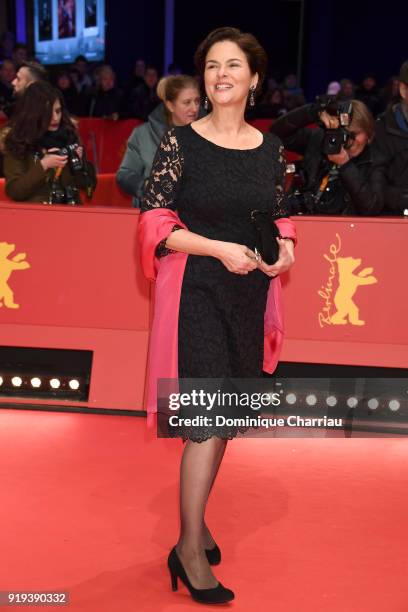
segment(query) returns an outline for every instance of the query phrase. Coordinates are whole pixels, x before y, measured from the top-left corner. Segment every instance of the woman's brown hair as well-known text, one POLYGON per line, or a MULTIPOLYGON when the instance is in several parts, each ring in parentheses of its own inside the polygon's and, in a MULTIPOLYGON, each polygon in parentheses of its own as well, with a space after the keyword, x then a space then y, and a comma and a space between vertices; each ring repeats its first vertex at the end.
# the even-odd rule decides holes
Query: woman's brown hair
POLYGON ((59 99, 61 106, 61 117, 60 128, 64 128, 70 142, 78 142, 79 138, 75 126, 66 109, 61 92, 47 83, 40 80, 29 85, 22 95, 18 99, 15 110, 8 124, 8 131, 4 141, 5 151, 22 158, 37 151, 40 147, 40 142, 48 130, 52 117, 54 102, 59 99))
POLYGON ((168 126, 172 125, 172 116, 170 111, 165 103, 167 101, 174 103, 182 90, 189 88, 195 88, 199 93, 199 85, 194 77, 187 75, 170 75, 159 80, 156 91, 157 95, 164 103, 165 113, 168 126))
POLYGON ((370 143, 374 139, 375 125, 375 121, 373 115, 365 104, 359 100, 352 100, 352 120, 350 126, 351 131, 356 128, 363 130, 367 135, 370 143))
POLYGON ((216 43, 224 41, 230 41, 236 43, 245 54, 252 74, 257 73, 259 78, 256 89, 256 94, 260 91, 267 69, 267 56, 264 49, 253 35, 249 33, 245 33, 238 29, 233 27, 222 27, 214 30, 204 39, 197 49, 194 56, 194 61, 197 70, 203 81, 204 75, 206 58, 211 47, 216 43))

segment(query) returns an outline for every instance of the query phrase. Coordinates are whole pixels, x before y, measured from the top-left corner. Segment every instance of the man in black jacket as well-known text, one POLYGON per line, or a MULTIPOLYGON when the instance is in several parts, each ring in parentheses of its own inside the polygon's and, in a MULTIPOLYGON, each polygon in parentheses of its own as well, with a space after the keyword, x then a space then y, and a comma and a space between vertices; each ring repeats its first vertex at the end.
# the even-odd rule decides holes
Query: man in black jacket
POLYGON ((302 167, 303 183, 299 194, 289 199, 292 214, 299 213, 327 215, 379 215, 384 206, 385 169, 383 157, 370 146, 374 133, 374 120, 369 110, 360 101, 352 100, 352 121, 347 130, 349 135, 347 144, 342 147, 340 153, 326 156, 323 152, 323 143, 326 129, 337 129, 339 125, 338 117, 330 115, 317 104, 309 104, 294 110, 276 121, 270 130, 279 137, 286 148, 303 156, 302 167), (318 123, 321 127, 309 127, 314 123, 318 123))
POLYGON ((374 145, 386 157, 387 181, 385 192, 385 202, 387 214, 404 214, 408 214, 408 60, 402 64, 399 77, 400 83, 399 88, 401 101, 389 107, 377 120, 375 128, 376 135, 374 145))
MULTIPOLYGON (((6 119, 10 119, 14 111, 18 97, 21 96, 28 86, 37 81, 45 81, 48 77, 46 69, 41 65, 34 62, 24 62, 19 68, 12 81, 13 95, 6 100, 1 108, 2 114, 6 119)), ((3 154, 0 149, 0 177, 4 177, 3 166, 3 154)), ((2 140, 1 133, 0 135, 0 140, 2 140)))
POLYGON ((37 81, 44 81, 48 80, 48 74, 45 68, 41 65, 34 62, 24 62, 19 68, 12 82, 13 92, 13 96, 9 100, 7 104, 5 104, 2 110, 8 119, 12 116, 18 96, 22 95, 28 86, 37 81))

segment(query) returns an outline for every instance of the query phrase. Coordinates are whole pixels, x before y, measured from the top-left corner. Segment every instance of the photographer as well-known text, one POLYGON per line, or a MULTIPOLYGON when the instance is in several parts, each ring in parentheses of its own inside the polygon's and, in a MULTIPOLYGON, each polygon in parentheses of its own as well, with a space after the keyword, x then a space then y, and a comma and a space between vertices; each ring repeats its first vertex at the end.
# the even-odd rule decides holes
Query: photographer
POLYGON ((378 215, 384 207, 385 169, 383 156, 372 149, 371 143, 374 135, 374 120, 370 112, 362 102, 355 100, 348 103, 339 103, 333 98, 324 99, 320 98, 317 103, 306 105, 289 113, 275 122, 270 130, 280 137, 285 147, 304 156, 302 163, 302 186, 287 200, 292 214, 347 215, 378 215), (317 122, 318 128, 306 127, 317 122))
POLYGON ((89 197, 96 186, 95 172, 91 163, 86 160, 83 148, 79 143, 79 135, 65 108, 61 93, 45 82, 37 82, 28 87, 19 99, 15 112, 7 127, 4 142, 4 171, 6 182, 6 192, 9 197, 18 201, 53 203, 81 204, 79 189, 86 189, 89 197))
POLYGON ((375 126, 376 132, 375 147, 386 157, 387 173, 387 183, 385 193, 385 198, 387 210, 387 214, 401 214, 408 209, 408 60, 401 65, 399 77, 399 92, 401 100, 389 105, 385 113, 378 118, 375 126))

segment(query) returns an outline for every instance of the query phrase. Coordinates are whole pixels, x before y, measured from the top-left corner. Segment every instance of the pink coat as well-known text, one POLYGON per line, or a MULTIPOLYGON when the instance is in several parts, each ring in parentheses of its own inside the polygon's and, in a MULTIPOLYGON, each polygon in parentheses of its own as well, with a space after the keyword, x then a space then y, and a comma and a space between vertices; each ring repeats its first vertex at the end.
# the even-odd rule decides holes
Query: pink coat
MULTIPOLYGON (((160 242, 168 237, 175 223, 183 228, 188 229, 181 221, 175 212, 166 208, 155 208, 140 215, 138 230, 138 238, 140 245, 143 272, 148 279, 156 281, 155 294, 154 315, 149 344, 147 400, 148 426, 152 426, 154 422, 154 415, 157 411, 157 379, 162 378, 178 378, 178 325, 179 307, 183 276, 188 255, 180 252, 173 253, 160 258, 156 258, 156 248, 160 242)), ((283 341, 283 320, 280 277, 276 277, 270 281, 264 320, 264 371, 272 373, 277 365, 283 341)), ((293 222, 286 217, 276 221, 282 236, 293 238, 296 242, 296 230, 293 222)))

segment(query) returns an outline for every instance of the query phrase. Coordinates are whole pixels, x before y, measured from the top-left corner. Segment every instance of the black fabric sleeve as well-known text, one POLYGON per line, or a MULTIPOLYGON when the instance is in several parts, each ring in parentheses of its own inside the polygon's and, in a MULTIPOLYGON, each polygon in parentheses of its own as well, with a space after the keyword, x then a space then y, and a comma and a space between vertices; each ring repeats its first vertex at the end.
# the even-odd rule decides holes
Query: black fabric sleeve
POLYGON ((281 139, 286 149, 296 152, 303 155, 312 137, 315 130, 307 127, 310 123, 315 123, 318 119, 314 104, 309 104, 291 111, 272 124, 270 131, 281 139))
POLYGON ((364 177, 355 163, 350 159, 347 163, 340 167, 339 172, 340 179, 345 189, 350 196, 358 214, 365 215, 376 215, 380 214, 384 207, 385 200, 386 180, 386 165, 381 161, 374 162, 372 170, 369 177, 364 177))

